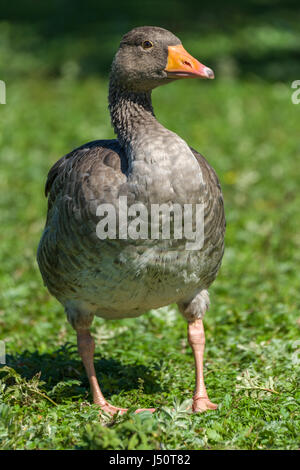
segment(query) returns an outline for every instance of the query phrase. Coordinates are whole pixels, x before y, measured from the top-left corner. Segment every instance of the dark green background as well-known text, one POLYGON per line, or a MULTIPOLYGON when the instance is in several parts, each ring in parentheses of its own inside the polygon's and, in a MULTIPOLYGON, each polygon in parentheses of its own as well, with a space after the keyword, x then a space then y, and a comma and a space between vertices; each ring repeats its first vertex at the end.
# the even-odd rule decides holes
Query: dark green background
POLYGON ((7 79, 10 75, 35 74, 59 75, 66 62, 74 61, 78 66, 77 73, 84 74, 107 74, 113 54, 122 35, 135 26, 154 25, 170 29, 189 44, 196 53, 213 67, 232 75, 253 75, 270 80, 280 80, 293 79, 296 75, 300 76, 300 9, 298 0, 251 0, 241 1, 233 0, 225 1, 217 0, 204 2, 187 0, 142 1, 54 0, 50 2, 33 0, 29 1, 0 1, 0 56, 1 76, 7 79), (21 60, 16 60, 16 56, 20 56, 21 60))

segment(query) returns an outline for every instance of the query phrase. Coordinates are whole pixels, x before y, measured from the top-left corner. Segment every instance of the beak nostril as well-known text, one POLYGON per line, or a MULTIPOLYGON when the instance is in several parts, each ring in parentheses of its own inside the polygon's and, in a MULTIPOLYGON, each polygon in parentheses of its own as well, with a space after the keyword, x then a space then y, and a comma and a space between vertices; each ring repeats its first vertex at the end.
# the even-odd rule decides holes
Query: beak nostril
POLYGON ((185 60, 181 62, 183 63, 181 64, 186 65, 192 68, 192 66, 190 62, 185 60))

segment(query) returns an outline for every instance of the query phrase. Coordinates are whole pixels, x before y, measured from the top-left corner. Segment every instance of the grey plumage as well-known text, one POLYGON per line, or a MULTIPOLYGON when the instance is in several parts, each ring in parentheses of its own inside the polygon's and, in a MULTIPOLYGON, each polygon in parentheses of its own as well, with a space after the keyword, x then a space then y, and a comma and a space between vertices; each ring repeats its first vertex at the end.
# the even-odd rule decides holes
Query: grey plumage
POLYGON ((123 38, 112 67, 109 95, 109 107, 113 126, 118 138, 114 140, 101 140, 88 143, 74 150, 59 160, 50 170, 46 185, 46 194, 48 198, 48 212, 46 224, 38 249, 38 262, 44 281, 49 290, 64 306, 69 320, 75 329, 87 328, 95 315, 107 318, 137 317, 150 309, 177 302, 182 313, 187 319, 202 318, 209 304, 207 289, 215 278, 220 266, 224 249, 225 220, 222 194, 217 176, 204 157, 186 144, 183 139, 163 127, 154 116, 151 101, 151 90, 157 86, 170 81, 163 72, 166 62, 166 44, 182 44, 171 32, 167 36, 161 28, 152 28, 153 37, 161 47, 161 53, 154 57, 147 56, 147 61, 139 68, 133 57, 132 47, 144 36, 148 38, 149 28, 139 28, 123 38), (200 250, 190 251, 185 249, 186 240, 131 240, 100 240, 96 234, 96 226, 100 219, 96 215, 97 206, 102 203, 110 203, 116 206, 119 196, 127 196, 128 204, 140 202, 149 207, 154 203, 181 204, 204 203, 204 245, 200 250))

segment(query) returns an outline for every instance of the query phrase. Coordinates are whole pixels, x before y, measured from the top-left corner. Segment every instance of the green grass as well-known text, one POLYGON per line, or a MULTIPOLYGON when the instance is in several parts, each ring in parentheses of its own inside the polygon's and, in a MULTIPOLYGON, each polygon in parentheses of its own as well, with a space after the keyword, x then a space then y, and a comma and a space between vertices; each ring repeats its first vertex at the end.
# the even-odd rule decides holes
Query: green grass
POLYGON ((112 137, 107 106, 107 82, 97 79, 75 80, 67 67, 64 76, 58 79, 17 81, 7 86, 7 105, 0 105, 1 211, 0 278, 0 338, 6 342, 7 366, 0 367, 0 449, 298 449, 299 445, 299 358, 299 264, 300 260, 299 123, 300 106, 292 105, 290 84, 253 81, 217 80, 209 83, 190 81, 170 85, 154 92, 154 107, 160 121, 179 134, 192 146, 202 152, 217 171, 223 188, 227 221, 226 250, 221 272, 211 288, 211 307, 205 318, 206 336, 205 373, 210 399, 219 404, 219 410, 191 416, 185 409, 192 395, 194 383, 193 357, 186 339, 186 324, 174 306, 150 312, 137 319, 107 322, 96 318, 93 327, 96 343, 96 369, 105 395, 113 404, 133 407, 157 406, 160 410, 152 416, 147 413, 136 416, 131 413, 119 418, 99 417, 97 407, 91 404, 87 380, 76 350, 75 333, 67 323, 62 306, 44 289, 35 259, 37 246, 45 220, 46 206, 43 190, 47 171, 58 158, 73 148, 89 140, 112 137))

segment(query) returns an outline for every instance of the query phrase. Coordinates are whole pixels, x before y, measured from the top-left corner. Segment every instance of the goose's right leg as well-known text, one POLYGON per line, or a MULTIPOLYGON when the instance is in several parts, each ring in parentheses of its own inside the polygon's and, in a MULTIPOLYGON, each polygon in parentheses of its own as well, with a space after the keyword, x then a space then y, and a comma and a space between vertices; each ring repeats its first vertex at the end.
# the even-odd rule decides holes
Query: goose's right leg
MULTIPOLYGON (((81 358, 83 362, 89 381, 94 403, 100 406, 101 410, 112 415, 118 412, 122 414, 127 412, 127 408, 122 408, 116 407, 108 403, 104 397, 101 391, 96 375, 94 364, 94 356, 95 344, 93 339, 90 333, 89 329, 77 329, 77 339, 78 351, 81 358)), ((137 409, 134 413, 138 413, 146 410, 144 409, 137 409)), ((154 412, 156 409, 147 409, 149 411, 154 412)))
POLYGON ((108 413, 113 414, 119 411, 123 414, 127 411, 127 409, 119 408, 113 406, 108 403, 105 399, 101 391, 96 375, 94 364, 94 357, 95 345, 94 340, 91 335, 89 329, 83 330, 77 330, 77 341, 78 351, 81 358, 83 362, 89 381, 94 403, 100 406, 102 410, 108 413))

